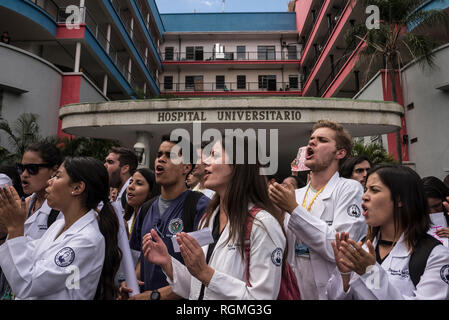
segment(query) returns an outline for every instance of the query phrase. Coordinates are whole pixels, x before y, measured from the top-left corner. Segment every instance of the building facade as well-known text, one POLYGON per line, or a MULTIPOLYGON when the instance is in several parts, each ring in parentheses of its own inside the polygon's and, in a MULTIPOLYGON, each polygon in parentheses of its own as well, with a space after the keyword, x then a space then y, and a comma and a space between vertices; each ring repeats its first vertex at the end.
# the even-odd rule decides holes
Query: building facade
MULTIPOLYGON (((1 0, 0 5, 0 30, 7 31, 12 38, 9 44, 0 43, 0 61, 3 71, 0 75, 1 116, 12 123, 23 112, 38 113, 43 136, 64 134, 116 139, 131 148, 137 140, 146 145, 146 166, 154 156, 154 146, 161 135, 177 128, 193 133, 193 122, 202 122, 203 128, 277 130, 279 146, 277 150, 283 160, 281 166, 286 173, 298 147, 306 143, 313 123, 323 117, 344 123, 354 136, 379 135, 395 131, 400 126, 404 111, 395 104, 373 101, 352 101, 365 85, 359 72, 363 68, 356 58, 360 43, 348 49, 344 45, 343 34, 365 14, 355 0, 291 0, 286 12, 244 13, 160 14, 154 0, 101 0, 97 1, 71 0, 1 0), (320 100, 313 97, 338 99, 320 100)), ((384 100, 374 96, 369 100, 384 100)))

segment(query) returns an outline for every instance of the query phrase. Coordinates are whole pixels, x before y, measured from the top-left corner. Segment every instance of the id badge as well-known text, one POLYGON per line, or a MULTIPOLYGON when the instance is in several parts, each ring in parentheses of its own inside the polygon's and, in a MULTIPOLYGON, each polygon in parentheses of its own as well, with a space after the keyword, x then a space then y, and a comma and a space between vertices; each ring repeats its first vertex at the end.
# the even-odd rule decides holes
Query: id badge
POLYGON ((297 257, 301 257, 310 258, 310 252, 309 248, 306 244, 302 243, 296 243, 295 246, 295 254, 297 257))

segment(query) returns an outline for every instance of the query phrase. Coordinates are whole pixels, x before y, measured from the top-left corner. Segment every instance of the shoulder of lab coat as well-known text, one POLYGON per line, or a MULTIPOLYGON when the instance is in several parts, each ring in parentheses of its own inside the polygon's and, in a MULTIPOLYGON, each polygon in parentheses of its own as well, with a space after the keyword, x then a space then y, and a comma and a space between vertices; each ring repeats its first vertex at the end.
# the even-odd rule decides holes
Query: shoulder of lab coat
POLYGON ((337 171, 330 180, 323 191, 314 202, 310 213, 301 206, 308 186, 300 189, 296 190, 296 199, 299 204, 291 214, 288 225, 288 232, 293 232, 297 239, 301 240, 309 246, 311 253, 320 255, 324 259, 334 263, 334 254, 330 242, 335 239, 336 232, 349 232, 351 238, 357 241, 365 235, 366 231, 366 227, 365 220, 361 213, 361 208, 363 189, 360 183, 354 180, 340 178, 337 171), (356 205, 360 214, 356 217, 349 215, 348 210, 352 205, 356 205), (321 220, 324 214, 332 216, 332 221, 321 220), (319 210, 318 213, 313 210, 319 210))
POLYGON ((95 212, 91 210, 56 239, 54 239, 64 225, 64 220, 59 220, 55 222, 41 239, 31 241, 25 236, 12 239, 7 241, 0 248, 0 263, 3 271, 15 295, 23 299, 30 298, 37 298, 50 295, 56 299, 90 299, 94 297, 104 260, 105 240, 99 230, 95 212), (81 282, 87 281, 92 288, 89 292, 83 291, 84 284, 80 290, 69 290, 66 285, 66 281, 74 267, 78 267, 79 271, 79 278, 81 282), (74 262, 66 267, 56 266, 55 257, 62 249, 69 247, 74 251, 74 262))

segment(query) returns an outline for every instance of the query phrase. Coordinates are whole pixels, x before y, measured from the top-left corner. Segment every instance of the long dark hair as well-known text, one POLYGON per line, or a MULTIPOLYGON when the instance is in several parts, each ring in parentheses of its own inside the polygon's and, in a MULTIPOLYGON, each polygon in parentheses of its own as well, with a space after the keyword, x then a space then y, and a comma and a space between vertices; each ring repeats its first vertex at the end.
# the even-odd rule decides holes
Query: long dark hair
MULTIPOLYGON (((225 210, 228 214, 230 226, 229 238, 227 239, 227 243, 232 240, 238 240, 240 247, 240 253, 244 258, 244 240, 248 218, 250 217, 248 209, 249 204, 252 203, 258 207, 266 211, 276 218, 285 234, 283 227, 283 217, 278 214, 268 195, 268 187, 266 178, 261 171, 261 166, 257 160, 255 164, 249 164, 249 146, 252 142, 258 149, 257 142, 250 140, 246 137, 243 138, 244 146, 244 164, 236 164, 237 152, 237 148, 236 137, 232 137, 233 152, 232 163, 232 171, 231 182, 228 184, 224 201, 225 210)), ((220 205, 220 197, 217 192, 210 203, 202 220, 205 221, 204 226, 208 225, 216 208, 220 205)), ((221 147, 225 148, 225 137, 222 137, 221 147)), ((257 155, 257 150, 250 150, 255 151, 257 155)))
POLYGON ((108 198, 109 192, 108 173, 103 163, 96 159, 89 157, 70 157, 65 159, 64 163, 64 167, 72 182, 85 182, 85 189, 83 193, 83 203, 88 210, 95 209, 102 200, 104 204, 98 216, 98 222, 100 230, 105 239, 105 258, 100 278, 95 297, 95 300, 111 300, 117 298, 118 289, 114 283, 115 275, 119 268, 122 255, 118 243, 119 222, 113 208, 110 204, 108 198))
POLYGON ((27 146, 25 149, 25 152, 37 152, 44 162, 50 165, 59 167, 63 161, 63 156, 60 150, 52 143, 44 141, 36 142, 27 146))
MULTIPOLYGON (((382 165, 371 169, 368 173, 367 178, 375 172, 383 184, 390 190, 394 208, 393 216, 395 233, 395 239, 400 229, 404 234, 404 239, 408 248, 414 251, 418 241, 426 235, 430 225, 430 219, 428 214, 428 204, 424 192, 423 184, 418 174, 413 170, 407 167, 398 165, 382 165)), ((368 227, 367 239, 372 241, 379 231, 381 227, 368 227)))
MULTIPOLYGON (((151 170, 147 168, 140 168, 135 171, 135 172, 139 172, 145 179, 149 185, 149 191, 146 198, 144 202, 160 194, 160 190, 159 185, 156 184, 155 176, 154 171, 151 170)), ((126 202, 124 218, 127 221, 131 218, 134 212, 134 208, 132 207, 127 203, 126 202)), ((123 196, 127 197, 124 194, 123 196)))

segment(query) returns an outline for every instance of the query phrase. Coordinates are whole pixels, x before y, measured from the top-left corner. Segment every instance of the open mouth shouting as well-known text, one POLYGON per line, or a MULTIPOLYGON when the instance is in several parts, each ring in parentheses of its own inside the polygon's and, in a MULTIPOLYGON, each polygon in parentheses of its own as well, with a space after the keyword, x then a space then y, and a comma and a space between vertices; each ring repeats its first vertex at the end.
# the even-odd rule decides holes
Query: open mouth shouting
POLYGON ((310 146, 308 147, 307 147, 306 151, 306 155, 305 159, 308 160, 309 160, 313 157, 314 153, 314 151, 310 146))
POLYGON ((158 176, 162 175, 165 171, 165 168, 161 165, 157 165, 155 169, 155 174, 158 176))

